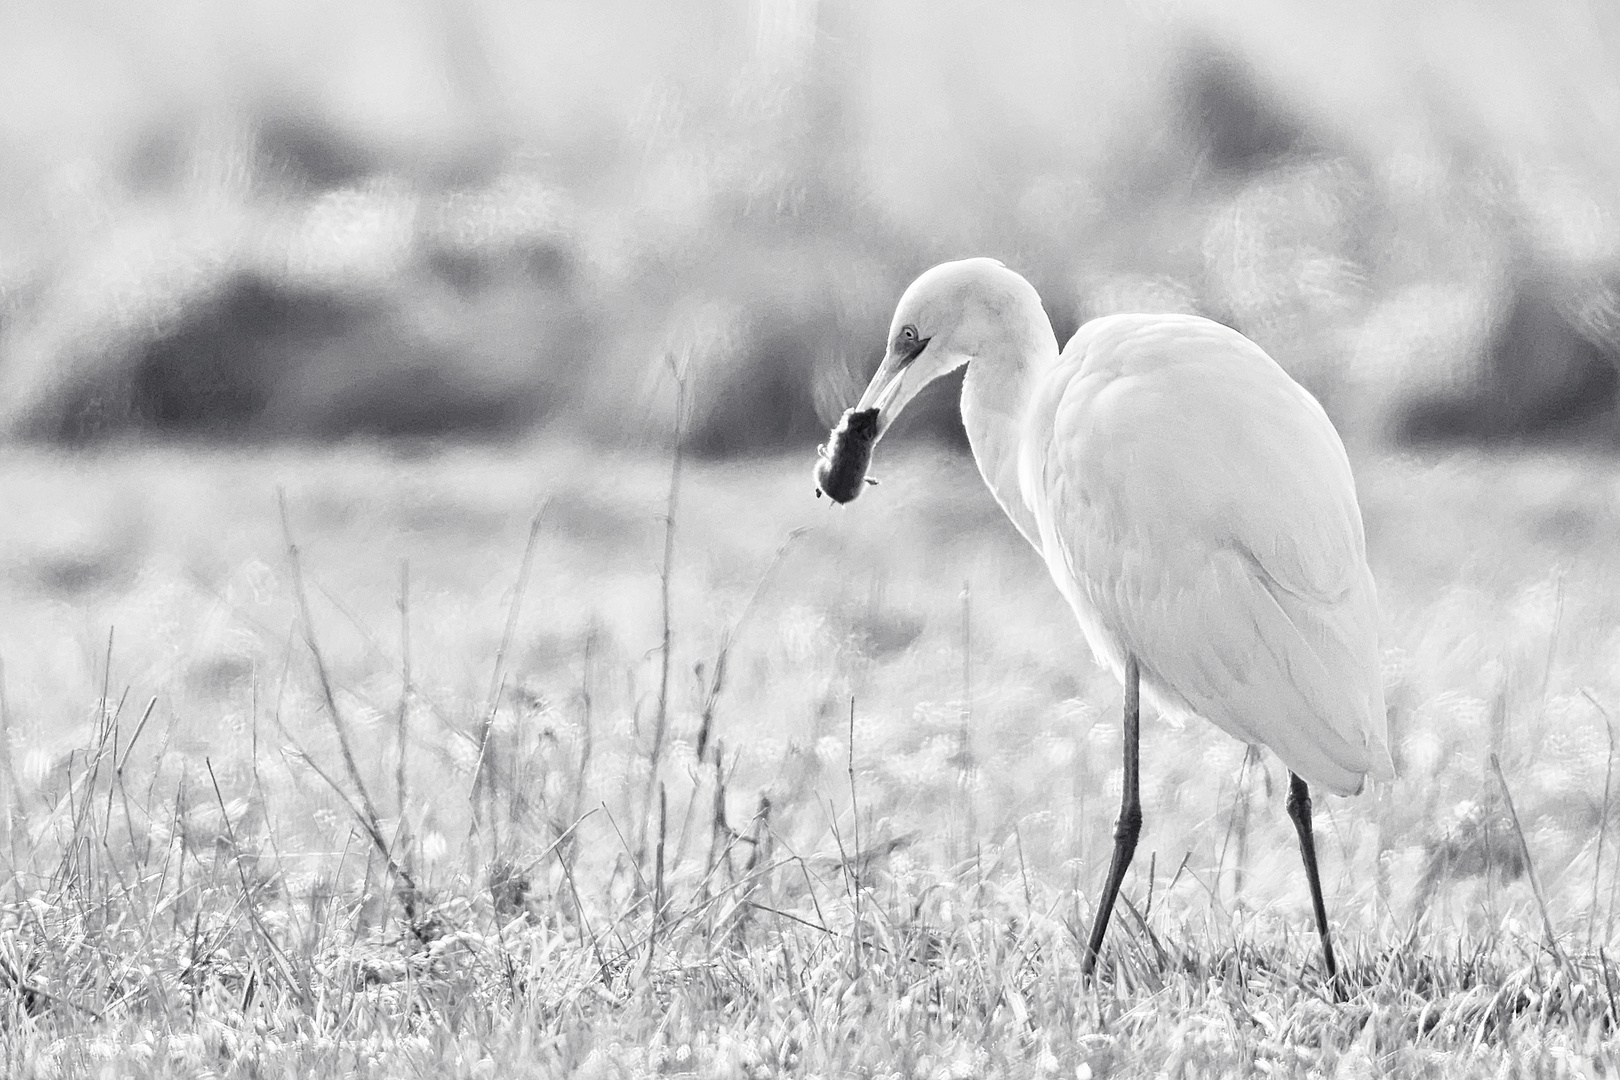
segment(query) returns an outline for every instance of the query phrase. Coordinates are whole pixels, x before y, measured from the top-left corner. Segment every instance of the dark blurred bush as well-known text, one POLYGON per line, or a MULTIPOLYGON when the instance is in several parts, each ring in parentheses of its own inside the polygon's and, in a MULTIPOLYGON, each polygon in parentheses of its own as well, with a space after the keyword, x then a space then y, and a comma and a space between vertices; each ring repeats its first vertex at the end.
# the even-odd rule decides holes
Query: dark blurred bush
MULTIPOLYGON (((6 374, 11 389, 5 414, 14 433, 75 442, 146 430, 172 435, 251 440, 290 437, 496 435, 526 429, 553 409, 593 348, 587 304, 577 289, 575 255, 556 237, 454 236, 455 198, 428 209, 386 190, 354 195, 327 220, 316 210, 297 223, 276 256, 245 253, 236 238, 212 252, 182 252, 172 263, 155 258, 134 275, 107 275, 98 261, 63 274, 32 308, 21 310, 6 374), (404 227, 394 231, 388 219, 397 211, 404 227), (357 251, 346 251, 352 229, 357 251)), ((173 236, 171 224, 124 240, 145 246, 173 236)), ((246 230, 257 236, 273 234, 288 223, 251 222, 246 230)))
POLYGON ((1522 438, 1589 439, 1620 445, 1620 426, 1616 411, 1620 382, 1620 282, 1584 281, 1526 275, 1507 288, 1505 315, 1486 340, 1481 373, 1446 392, 1414 401, 1401 419, 1403 437, 1413 441, 1522 438))
POLYGON ((1264 171, 1288 158, 1310 152, 1310 134, 1305 123, 1282 104, 1278 95, 1259 86, 1257 73, 1237 55, 1211 42, 1201 41, 1188 47, 1178 66, 1176 93, 1179 99, 1180 120, 1192 145, 1214 173, 1240 177, 1264 171))

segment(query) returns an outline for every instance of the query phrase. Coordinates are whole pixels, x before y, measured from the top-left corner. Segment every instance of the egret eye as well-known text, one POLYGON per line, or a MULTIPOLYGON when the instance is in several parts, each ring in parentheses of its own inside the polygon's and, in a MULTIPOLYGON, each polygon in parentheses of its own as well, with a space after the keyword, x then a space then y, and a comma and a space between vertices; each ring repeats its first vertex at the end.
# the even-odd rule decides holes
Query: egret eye
POLYGON ((921 337, 915 324, 907 324, 901 328, 890 347, 901 366, 910 365, 927 345, 930 339, 921 337))

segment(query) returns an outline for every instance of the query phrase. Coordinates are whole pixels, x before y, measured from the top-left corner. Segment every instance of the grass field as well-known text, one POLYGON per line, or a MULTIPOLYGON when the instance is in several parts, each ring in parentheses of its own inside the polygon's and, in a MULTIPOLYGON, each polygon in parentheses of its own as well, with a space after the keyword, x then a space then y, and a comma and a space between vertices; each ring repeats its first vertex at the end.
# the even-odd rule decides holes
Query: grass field
POLYGON ((542 443, 512 450, 215 452, 126 446, 80 457, 9 448, 0 466, 0 653, 7 754, 0 944, 5 1075, 476 1076, 1464 1075, 1501 1069, 1587 1076, 1615 1068, 1614 923, 1620 856, 1607 827, 1620 650, 1620 468, 1607 459, 1543 456, 1363 457, 1357 469, 1380 590, 1399 782, 1352 800, 1316 800, 1329 905, 1349 971, 1345 1004, 1324 988, 1293 836, 1281 806, 1287 774, 1205 725, 1143 729, 1145 831, 1098 983, 1079 978, 1080 944, 1105 867, 1118 796, 1119 688, 1092 664, 1041 563, 1004 520, 966 459, 887 444, 874 469, 884 483, 844 510, 812 497, 807 456, 748 464, 683 463, 670 536, 671 462, 542 443))

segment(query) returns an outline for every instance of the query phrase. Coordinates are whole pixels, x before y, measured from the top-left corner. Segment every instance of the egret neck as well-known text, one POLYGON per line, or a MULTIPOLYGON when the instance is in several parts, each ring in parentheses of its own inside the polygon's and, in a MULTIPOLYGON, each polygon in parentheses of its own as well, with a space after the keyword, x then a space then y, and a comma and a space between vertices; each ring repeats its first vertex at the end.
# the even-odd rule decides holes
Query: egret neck
POLYGON ((1036 388, 1056 364, 1060 353, 1054 331, 1034 289, 1027 287, 1027 296, 1000 309, 995 330, 984 334, 967 366, 961 400, 963 420, 981 475, 1005 512, 1028 541, 1041 551, 1040 528, 1028 505, 1019 478, 1019 458, 1026 417, 1036 388))

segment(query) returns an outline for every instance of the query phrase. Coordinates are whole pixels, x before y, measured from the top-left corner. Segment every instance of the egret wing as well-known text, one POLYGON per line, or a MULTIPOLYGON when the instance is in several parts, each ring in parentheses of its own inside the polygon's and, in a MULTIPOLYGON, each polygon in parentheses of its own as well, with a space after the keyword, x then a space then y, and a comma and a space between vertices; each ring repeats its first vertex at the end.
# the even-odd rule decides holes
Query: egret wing
POLYGON ((1269 746, 1299 775, 1341 793, 1359 789, 1363 774, 1390 775, 1376 637, 1376 606, 1349 465, 1335 431, 1314 400, 1246 338, 1206 320, 1117 317, 1081 329, 1033 405, 1022 481, 1040 527, 1042 551, 1100 660, 1121 672, 1127 651, 1138 658, 1148 696, 1162 708, 1200 715, 1240 738, 1269 746))

